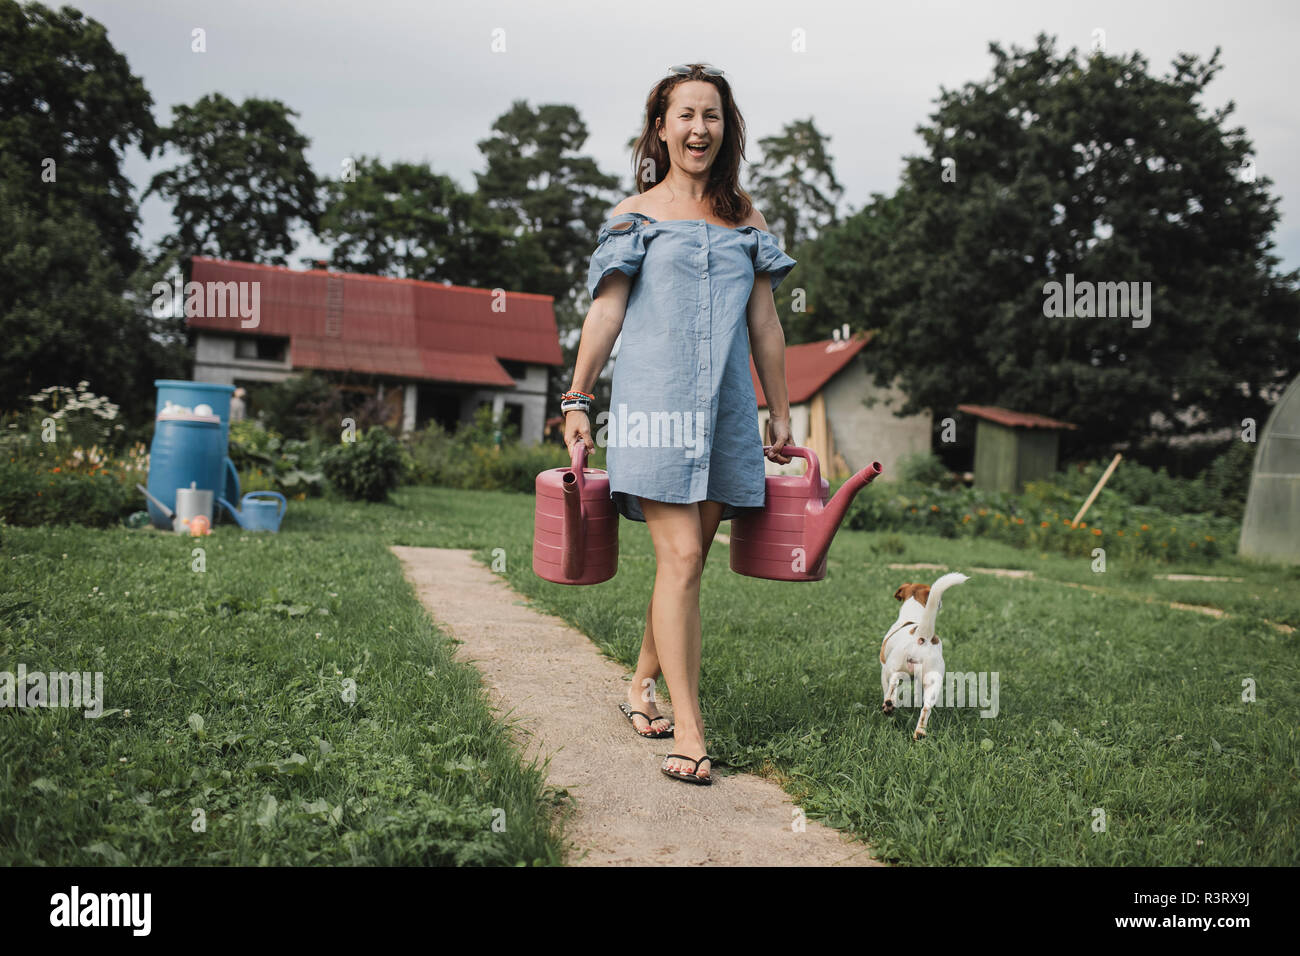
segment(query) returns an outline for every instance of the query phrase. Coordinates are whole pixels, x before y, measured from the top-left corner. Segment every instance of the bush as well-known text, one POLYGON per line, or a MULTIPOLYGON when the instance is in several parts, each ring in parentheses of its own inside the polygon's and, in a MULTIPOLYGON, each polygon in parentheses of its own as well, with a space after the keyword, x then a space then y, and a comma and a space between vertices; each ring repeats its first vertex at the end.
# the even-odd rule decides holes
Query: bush
POLYGON ((902 456, 898 462, 898 474, 901 481, 944 488, 953 488, 961 483, 950 471, 940 458, 931 451, 925 451, 902 456))
POLYGON ((131 510, 132 492, 136 498, 139 494, 132 485, 130 492, 119 478, 102 471, 88 474, 58 470, 37 471, 21 461, 2 461, 0 465, 0 514, 8 525, 33 527, 44 525, 79 524, 94 527, 108 527, 116 524, 131 510))
POLYGON ((352 500, 385 501, 390 492, 398 487, 410 471, 410 460, 402 445, 383 428, 372 425, 361 440, 345 443, 328 450, 322 455, 321 464, 327 478, 340 493, 352 500))
POLYGON ((241 476, 241 491, 275 490, 289 497, 315 497, 324 493, 324 475, 320 465, 319 440, 306 441, 284 438, 277 432, 256 421, 231 422, 228 454, 241 476))
POLYGON ((377 394, 358 394, 344 390, 314 372, 304 372, 272 384, 251 386, 249 399, 257 420, 269 429, 293 440, 318 439, 329 443, 335 440, 345 418, 351 418, 359 432, 376 425, 384 426, 392 412, 391 406, 378 398, 377 394))
MULTIPOLYGON (((481 408, 472 422, 462 423, 453 436, 434 422, 407 440, 413 464, 413 482, 462 489, 515 491, 530 494, 534 492, 537 474, 551 468, 568 466, 571 458, 563 445, 550 443, 522 445, 515 438, 516 429, 492 417, 490 408, 481 408)), ((603 449, 597 448, 588 458, 588 467, 603 468, 603 449)))
POLYGON ((1024 548, 1088 557, 1096 547, 1104 547, 1109 557, 1148 559, 1163 561, 1207 559, 1233 553, 1240 528, 1235 519, 1208 514, 1168 514, 1148 505, 1138 505, 1105 488, 1077 529, 1069 525, 1091 486, 1075 494, 1052 482, 1029 483, 1022 495, 992 493, 973 488, 937 489, 910 482, 878 485, 859 494, 849 507, 844 525, 850 529, 930 534, 945 537, 973 537, 990 538, 1024 548))
MULTIPOLYGON (((1172 477, 1164 467, 1154 470, 1128 458, 1122 461, 1102 492, 1102 498, 1153 507, 1167 514, 1210 514, 1240 520, 1243 516, 1257 444, 1234 440, 1228 444, 1203 473, 1193 478, 1172 477)), ((1068 469, 1051 480, 1081 502, 1091 490, 1109 463, 1109 458, 1068 469)))

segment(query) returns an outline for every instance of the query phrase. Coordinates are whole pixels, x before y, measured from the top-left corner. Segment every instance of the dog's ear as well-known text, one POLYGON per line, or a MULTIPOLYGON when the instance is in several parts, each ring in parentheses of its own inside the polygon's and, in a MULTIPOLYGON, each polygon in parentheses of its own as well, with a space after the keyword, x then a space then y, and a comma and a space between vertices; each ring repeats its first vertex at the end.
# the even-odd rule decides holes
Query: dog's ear
POLYGON ((920 584, 916 586, 916 590, 912 596, 923 606, 927 605, 928 599, 931 589, 929 585, 920 584))
POLYGON ((905 583, 897 589, 894 595, 895 599, 901 602, 906 601, 912 594, 918 585, 914 583, 905 583))

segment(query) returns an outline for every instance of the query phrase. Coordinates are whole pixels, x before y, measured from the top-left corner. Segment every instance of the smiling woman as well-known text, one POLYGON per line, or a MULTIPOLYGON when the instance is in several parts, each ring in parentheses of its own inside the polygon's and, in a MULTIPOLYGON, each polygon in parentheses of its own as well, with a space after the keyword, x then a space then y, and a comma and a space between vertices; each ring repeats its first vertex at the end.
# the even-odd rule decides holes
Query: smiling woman
POLYGON ((696 784, 712 783, 713 759, 707 754, 698 693, 702 641, 699 605, 702 568, 720 521, 765 504, 764 441, 759 433, 754 389, 749 370, 749 352, 770 405, 767 458, 783 464, 791 460, 781 449, 791 439, 782 332, 772 292, 796 263, 783 252, 737 181, 746 128, 722 71, 696 64, 671 68, 646 99, 645 126, 633 153, 639 195, 624 200, 602 226, 587 278, 593 303, 584 326, 565 412, 565 445, 581 441, 594 448, 588 416, 592 389, 620 334, 622 343, 612 379, 611 408, 597 417, 606 451, 610 493, 621 515, 647 524, 655 547, 656 573, 637 668, 621 709, 641 737, 676 737, 661 770, 666 774, 696 784), (662 674, 672 696, 674 726, 659 713, 654 701, 655 680, 662 674), (654 421, 682 426, 656 429, 654 421))

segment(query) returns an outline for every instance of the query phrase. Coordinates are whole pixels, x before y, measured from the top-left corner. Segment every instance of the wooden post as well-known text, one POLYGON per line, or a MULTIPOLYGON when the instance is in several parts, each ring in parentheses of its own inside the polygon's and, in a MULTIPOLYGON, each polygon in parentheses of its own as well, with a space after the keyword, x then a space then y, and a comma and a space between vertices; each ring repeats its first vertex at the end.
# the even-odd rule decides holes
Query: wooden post
POLYGON ((1071 528, 1076 528, 1084 515, 1088 510, 1103 487, 1109 479, 1123 456, 1117 452, 1113 459, 1091 492, 1081 508, 1071 523, 1071 528))

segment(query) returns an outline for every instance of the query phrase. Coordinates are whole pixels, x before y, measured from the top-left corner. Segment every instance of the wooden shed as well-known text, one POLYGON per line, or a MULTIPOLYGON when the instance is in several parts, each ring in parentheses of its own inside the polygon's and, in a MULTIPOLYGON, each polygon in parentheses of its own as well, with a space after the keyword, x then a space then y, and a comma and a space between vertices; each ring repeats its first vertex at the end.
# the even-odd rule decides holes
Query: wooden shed
POLYGON ((1022 490, 1025 483, 1048 477, 1057 471, 1060 431, 1076 429, 1075 425, 1032 413, 1018 412, 994 406, 962 404, 957 409, 978 418, 975 446, 975 486, 983 489, 1016 493, 1022 490))

